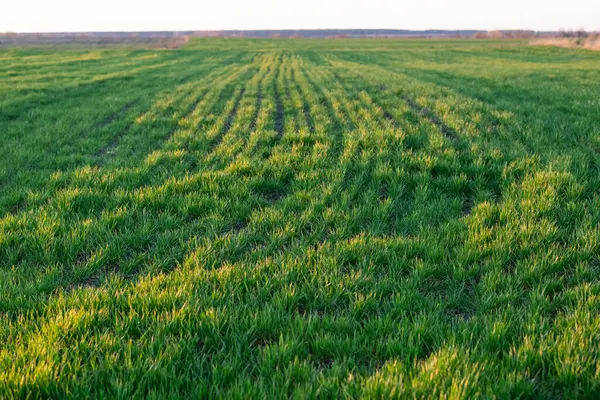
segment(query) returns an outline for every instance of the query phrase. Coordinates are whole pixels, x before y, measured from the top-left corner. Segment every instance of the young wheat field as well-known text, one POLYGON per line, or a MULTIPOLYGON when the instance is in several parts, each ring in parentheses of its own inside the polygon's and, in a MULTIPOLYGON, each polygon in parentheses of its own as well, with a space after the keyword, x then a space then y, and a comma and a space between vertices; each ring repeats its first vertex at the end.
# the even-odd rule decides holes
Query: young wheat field
POLYGON ((600 398, 600 52, 535 46, 513 41, 431 40, 262 40, 193 39, 179 49, 49 47, 0 49, 0 398, 312 398, 316 397, 417 398, 600 398))

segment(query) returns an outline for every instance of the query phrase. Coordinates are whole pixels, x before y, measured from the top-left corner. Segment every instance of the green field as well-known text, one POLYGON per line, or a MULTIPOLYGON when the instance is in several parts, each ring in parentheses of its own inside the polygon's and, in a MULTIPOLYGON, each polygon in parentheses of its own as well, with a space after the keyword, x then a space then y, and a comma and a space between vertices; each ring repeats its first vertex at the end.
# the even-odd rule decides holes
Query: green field
POLYGON ((0 398, 124 398, 289 397, 600 398, 600 52, 529 46, 524 42, 453 40, 279 40, 197 39, 176 50, 111 48, 25 48, 0 51, 0 398))

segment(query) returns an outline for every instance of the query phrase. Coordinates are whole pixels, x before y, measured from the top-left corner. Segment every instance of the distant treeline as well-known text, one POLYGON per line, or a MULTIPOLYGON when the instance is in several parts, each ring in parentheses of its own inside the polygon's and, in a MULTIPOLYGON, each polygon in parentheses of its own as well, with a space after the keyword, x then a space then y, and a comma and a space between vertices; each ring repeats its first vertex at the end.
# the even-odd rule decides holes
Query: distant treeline
POLYGON ((352 37, 356 38, 375 37, 442 37, 471 36, 478 32, 477 30, 424 30, 420 31, 388 29, 327 29, 323 30, 239 30, 217 31, 197 31, 192 33, 193 36, 208 37, 236 37, 259 38, 335 38, 352 37))
POLYGON ((567 38, 586 38, 597 34, 587 32, 581 29, 576 31, 567 31, 563 30, 543 32, 526 30, 501 30, 493 31, 471 30, 423 30, 419 31, 411 30, 383 29, 320 29, 318 30, 226 30, 204 31, 159 31, 137 32, 85 32, 81 33, 67 32, 43 33, 0 33, 0 45, 8 46, 34 44, 68 44, 72 43, 91 44, 112 44, 117 43, 149 45, 153 47, 177 47, 183 44, 191 37, 232 37, 255 38, 398 38, 466 38, 495 39, 522 39, 560 37, 567 38))
POLYGON ((577 31, 569 30, 564 30, 563 29, 553 32, 539 32, 527 30, 509 30, 487 31, 477 32, 472 36, 476 38, 491 39, 522 39, 545 38, 555 37, 566 38, 585 38, 598 36, 598 32, 588 32, 583 29, 575 30, 577 31))
POLYGON ((320 29, 318 30, 226 30, 204 31, 159 31, 137 32, 87 32, 79 33, 67 32, 45 33, 6 33, 1 36, 36 39, 78 39, 101 38, 107 39, 116 38, 131 38, 135 39, 148 38, 202 37, 235 37, 258 38, 323 38, 346 37, 445 37, 500 36, 504 37, 525 36, 529 37, 539 35, 545 36, 560 34, 558 32, 512 31, 507 30, 490 32, 479 30, 420 30, 374 29, 320 29))

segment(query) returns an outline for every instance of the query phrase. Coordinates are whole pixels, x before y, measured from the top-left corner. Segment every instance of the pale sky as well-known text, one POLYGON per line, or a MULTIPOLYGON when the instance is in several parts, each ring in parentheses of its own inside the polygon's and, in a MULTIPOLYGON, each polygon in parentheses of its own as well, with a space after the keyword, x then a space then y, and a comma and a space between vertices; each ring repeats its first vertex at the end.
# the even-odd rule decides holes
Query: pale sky
POLYGON ((383 0, 216 0, 94 0, 3 0, 0 12, 0 32, 111 31, 265 29, 375 28, 408 29, 420 30, 425 29, 527 29, 542 30, 575 29, 600 30, 600 0, 383 0))

